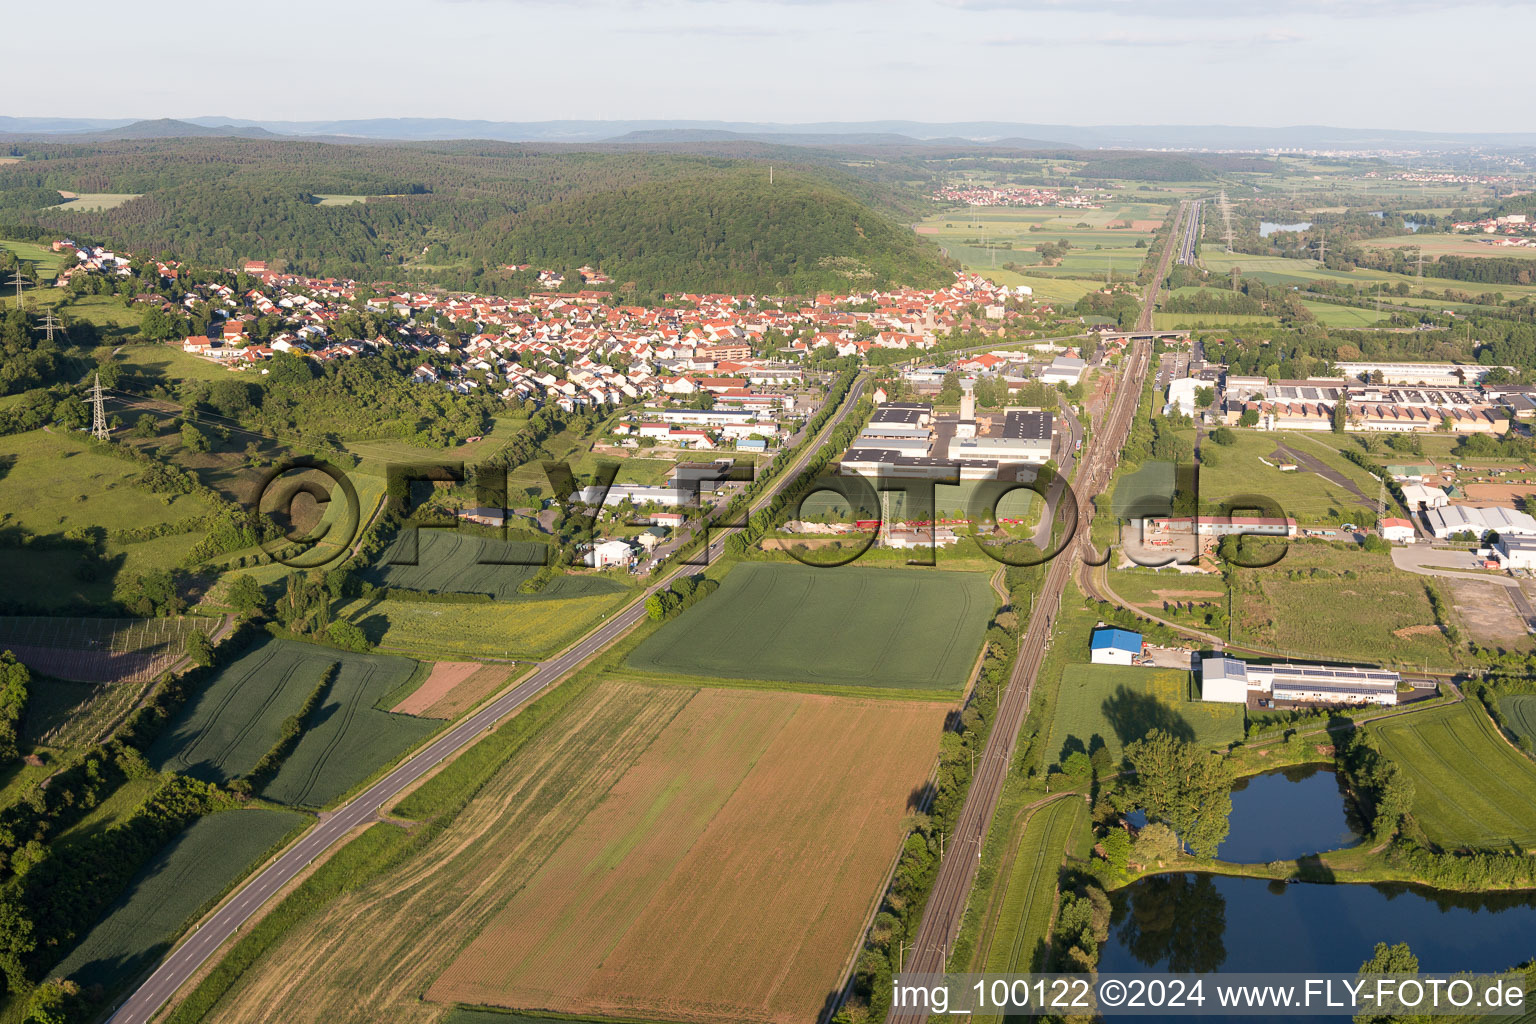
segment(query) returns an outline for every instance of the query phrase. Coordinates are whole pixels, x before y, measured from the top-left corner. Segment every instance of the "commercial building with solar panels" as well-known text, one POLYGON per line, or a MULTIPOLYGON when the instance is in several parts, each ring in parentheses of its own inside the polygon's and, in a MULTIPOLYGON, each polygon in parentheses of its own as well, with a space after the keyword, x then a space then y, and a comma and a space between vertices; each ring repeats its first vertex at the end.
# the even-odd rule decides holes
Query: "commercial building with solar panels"
POLYGON ((1221 654, 1208 654, 1201 658, 1202 700, 1242 704, 1255 695, 1293 703, 1396 705, 1398 701, 1398 688, 1402 681, 1400 674, 1394 671, 1364 667, 1297 663, 1255 664, 1221 654))

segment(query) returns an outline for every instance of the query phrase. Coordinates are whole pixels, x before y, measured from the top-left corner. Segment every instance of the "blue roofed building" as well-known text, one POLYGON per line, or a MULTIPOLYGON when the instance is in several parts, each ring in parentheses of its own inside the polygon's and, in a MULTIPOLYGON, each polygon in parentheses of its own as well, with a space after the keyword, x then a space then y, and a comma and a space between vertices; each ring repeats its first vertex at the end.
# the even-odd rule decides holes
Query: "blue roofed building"
POLYGON ((1131 665, 1142 650, 1142 636, 1138 633, 1114 627, 1100 627, 1093 632, 1091 643, 1091 661, 1096 664, 1108 664, 1131 665))

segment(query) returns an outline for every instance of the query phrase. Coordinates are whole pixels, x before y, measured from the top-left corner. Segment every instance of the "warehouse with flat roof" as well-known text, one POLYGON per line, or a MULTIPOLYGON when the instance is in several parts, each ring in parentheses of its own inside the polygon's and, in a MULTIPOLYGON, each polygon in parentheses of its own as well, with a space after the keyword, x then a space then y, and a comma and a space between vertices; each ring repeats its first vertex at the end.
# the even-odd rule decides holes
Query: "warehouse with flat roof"
POLYGON ((1257 664, 1217 653, 1204 655, 1200 660, 1202 700, 1215 702, 1246 703, 1250 696, 1263 695, 1277 701, 1347 705, 1372 704, 1391 706, 1397 703, 1399 686, 1402 681, 1400 674, 1389 670, 1354 666, 1291 663, 1257 664))

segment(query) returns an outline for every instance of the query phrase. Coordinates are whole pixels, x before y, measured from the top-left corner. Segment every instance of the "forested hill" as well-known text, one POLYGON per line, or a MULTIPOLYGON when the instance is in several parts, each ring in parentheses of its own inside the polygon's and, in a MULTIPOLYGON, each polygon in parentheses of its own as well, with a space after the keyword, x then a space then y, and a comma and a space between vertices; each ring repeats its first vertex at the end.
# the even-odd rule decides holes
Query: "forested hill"
POLYGON ((940 284, 947 275, 936 251, 908 228, 895 223, 834 188, 802 174, 777 173, 771 186, 763 168, 750 168, 712 177, 665 180, 556 202, 509 219, 503 239, 520 261, 538 266, 599 265, 618 282, 665 282, 692 290, 800 293, 908 283, 940 284))
POLYGON ((563 272, 590 263, 642 296, 665 291, 809 291, 856 284, 931 284, 945 277, 937 249, 876 207, 885 184, 858 179, 825 164, 777 164, 771 189, 765 162, 652 152, 600 152, 488 143, 385 146, 232 139, 180 139, 27 147, 22 162, 0 166, 0 237, 57 233, 221 267, 256 258, 297 272, 485 290, 529 287, 532 275, 509 276, 502 268, 515 262, 563 272), (138 196, 105 211, 44 206, 48 190, 138 196))

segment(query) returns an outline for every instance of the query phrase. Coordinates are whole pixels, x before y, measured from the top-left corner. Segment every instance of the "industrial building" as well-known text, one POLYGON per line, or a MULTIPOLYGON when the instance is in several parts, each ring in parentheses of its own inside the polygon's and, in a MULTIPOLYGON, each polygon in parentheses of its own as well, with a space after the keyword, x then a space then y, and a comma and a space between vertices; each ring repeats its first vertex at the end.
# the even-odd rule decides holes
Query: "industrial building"
MULTIPOLYGON (((1494 367, 1476 364, 1347 361, 1335 363, 1338 372, 1351 379, 1363 381, 1380 375, 1380 380, 1387 384, 1411 384, 1451 386, 1480 383, 1494 367)), ((1513 374, 1515 368, 1505 367, 1513 374)))
POLYGON ((1430 509, 1423 514, 1427 527, 1435 539, 1444 539, 1463 534, 1471 534, 1480 539, 1490 532, 1496 533, 1500 536, 1536 537, 1536 519, 1524 512, 1499 506, 1482 508, 1454 505, 1448 505, 1430 509))
POLYGON ((1042 383, 1053 385, 1063 383, 1070 386, 1079 383, 1086 368, 1086 362, 1080 358, 1064 356, 1056 356, 1050 364, 1041 370, 1038 377, 1042 383))
POLYGON ((880 406, 840 461, 840 473, 918 479, 945 479, 957 476, 962 480, 1001 479, 1026 482, 1036 476, 1034 468, 1051 458, 1054 414, 1032 409, 1005 409, 1000 432, 975 437, 975 421, 963 419, 967 411, 974 417, 974 401, 962 400, 962 418, 946 449, 934 451, 931 405, 916 403, 890 403, 880 406))
POLYGON ((1410 521, 1396 517, 1383 519, 1377 524, 1381 538, 1390 543, 1413 543, 1416 536, 1415 528, 1410 521))
POLYGON ((1298 534, 1296 520, 1289 518, 1207 515, 1196 518, 1186 517, 1147 517, 1143 519, 1143 542, 1149 544, 1169 543, 1172 535, 1211 537, 1251 535, 1294 537, 1298 534))
POLYGON ((674 507, 692 504, 697 492, 684 487, 652 486, 624 484, 613 484, 605 495, 601 486, 593 485, 585 487, 570 496, 570 503, 596 506, 601 502, 602 507, 613 507, 628 501, 637 507, 651 504, 674 507))
POLYGON ((1402 484, 1402 492, 1405 504, 1412 511, 1421 511, 1443 507, 1449 504, 1450 498, 1443 489, 1418 483, 1409 483, 1402 484))
POLYGON ((1401 678, 1399 673, 1388 670, 1350 666, 1287 663, 1271 664, 1250 663, 1218 653, 1205 655, 1200 659, 1202 699, 1210 702, 1247 703, 1251 696, 1288 702, 1355 705, 1365 704, 1396 705, 1401 678))
POLYGON ((1095 664, 1107 664, 1132 665, 1137 657, 1142 654, 1143 643, 1141 634, 1114 627, 1101 627, 1094 630, 1091 641, 1091 662, 1095 664))
POLYGON ((1507 571, 1536 569, 1536 538, 1516 536, 1501 536, 1495 545, 1493 553, 1501 568, 1507 571))

